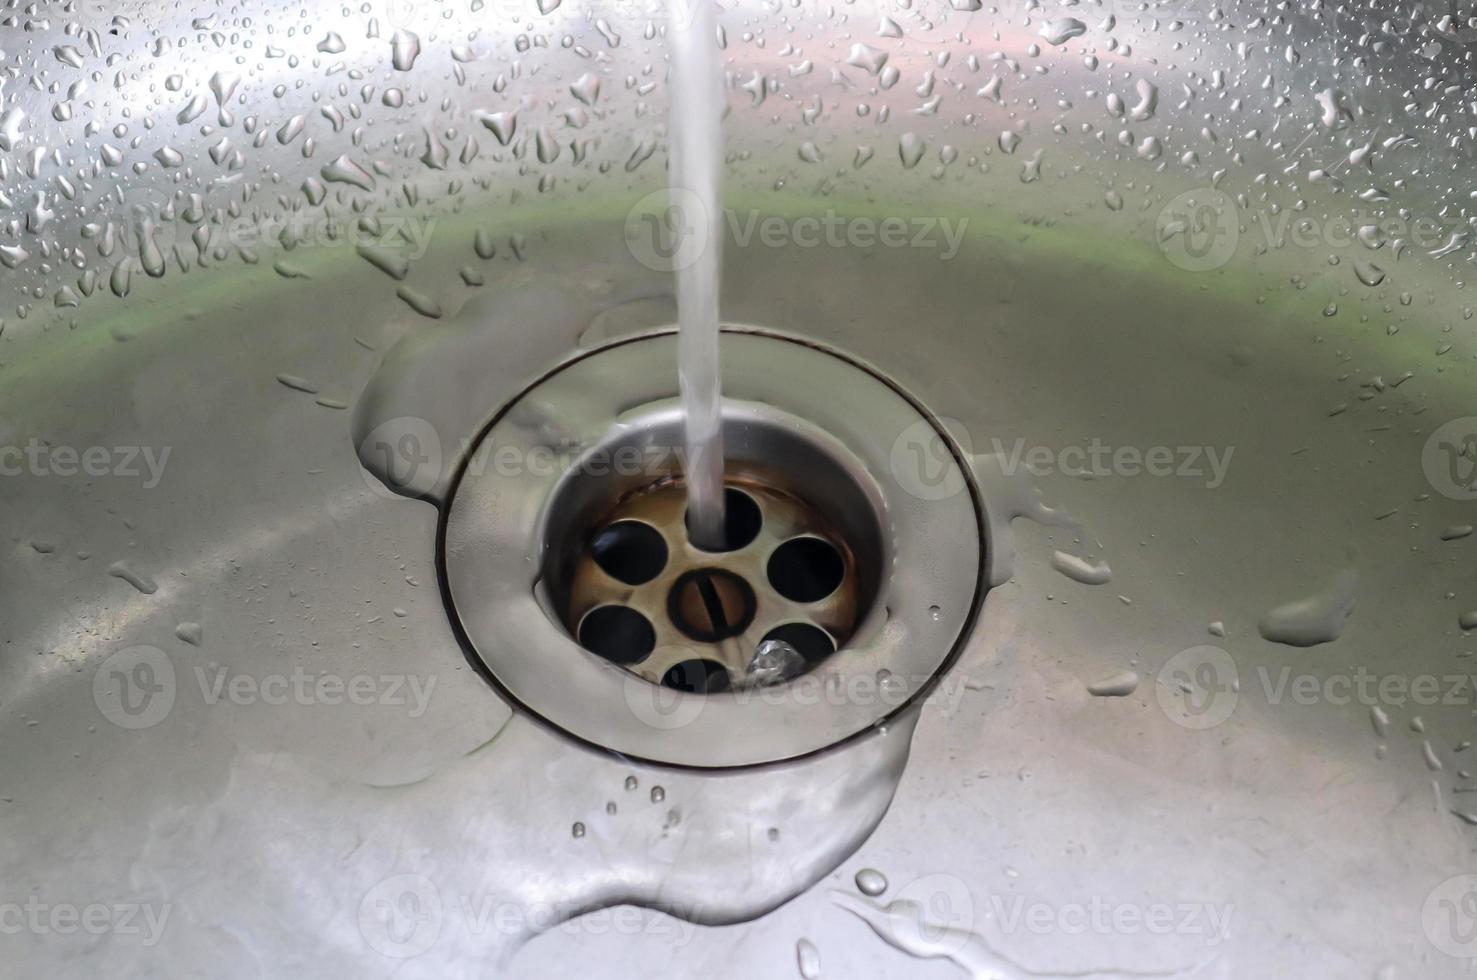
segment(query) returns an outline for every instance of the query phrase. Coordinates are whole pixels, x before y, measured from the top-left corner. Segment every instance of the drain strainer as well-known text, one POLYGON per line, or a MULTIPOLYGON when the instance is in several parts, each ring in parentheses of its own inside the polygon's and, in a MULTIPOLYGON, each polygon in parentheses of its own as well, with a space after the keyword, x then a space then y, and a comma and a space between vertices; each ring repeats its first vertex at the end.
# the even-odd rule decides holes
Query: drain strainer
POLYGON ((581 739, 654 762, 710 767, 758 764, 809 754, 880 724, 933 685, 969 632, 983 596, 984 529, 974 486, 952 443, 909 398, 873 372, 835 353, 768 333, 729 329, 723 342, 726 539, 721 550, 698 549, 687 536, 674 334, 653 334, 590 352, 552 372, 504 408, 483 432, 458 477, 442 521, 442 584, 465 643, 499 686, 527 709, 581 739), (898 450, 902 442, 919 443, 935 471, 925 487, 898 450), (755 653, 762 647, 788 658, 782 675, 755 653), (929 489, 952 482, 961 492, 943 495, 929 489))
MULTIPOLYGON (((767 640, 785 644, 794 663, 784 674, 790 678, 818 666, 849 639, 875 592, 879 541, 875 524, 854 547, 839 526, 808 505, 801 493, 731 475, 726 494, 726 546, 717 552, 696 548, 687 536, 685 487, 679 481, 663 480, 616 503, 592 532, 576 538, 574 544, 589 543, 575 558, 572 583, 555 597, 565 623, 583 646, 653 682, 680 690, 709 692, 755 684, 754 655, 767 640)), ((865 509, 869 503, 858 495, 850 505, 865 509)))

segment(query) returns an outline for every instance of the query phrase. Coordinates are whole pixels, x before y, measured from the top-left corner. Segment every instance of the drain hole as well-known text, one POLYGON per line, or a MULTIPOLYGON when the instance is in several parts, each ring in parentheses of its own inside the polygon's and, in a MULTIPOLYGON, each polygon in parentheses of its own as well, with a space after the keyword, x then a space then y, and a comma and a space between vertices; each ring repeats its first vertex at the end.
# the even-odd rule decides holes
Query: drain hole
POLYGON ((659 532, 652 526, 636 520, 622 520, 607 526, 596 535, 591 545, 592 556, 597 565, 610 576, 627 585, 640 585, 654 579, 666 565, 668 554, 666 543, 659 532))
POLYGON ((830 635, 820 628, 811 624, 797 622, 784 624, 771 630, 762 638, 761 643, 773 640, 784 642, 796 650, 804 659, 808 667, 813 667, 835 652, 835 645, 830 635))
POLYGON ((578 640, 584 648, 616 664, 628 665, 638 663, 647 657, 655 647, 655 631, 650 622, 638 612, 625 606, 608 605, 595 608, 584 616, 578 627, 578 640))
POLYGON ((729 678, 726 668, 718 662, 704 659, 693 659, 678 663, 667 670, 662 678, 662 685, 682 692, 703 694, 720 692, 729 689, 729 678))
MULTIPOLYGON (((724 546, 719 551, 727 552, 738 550, 746 546, 756 538, 762 526, 762 515, 756 502, 747 494, 732 488, 725 488, 724 546)), ((691 530, 684 511, 684 526, 691 530)))
POLYGON ((795 602, 808 603, 819 601, 834 592, 844 578, 845 564, 841 554, 829 543, 817 537, 798 537, 785 542, 769 557, 767 573, 772 585, 782 596, 795 602))
POLYGON ((674 584, 668 597, 668 612, 673 622, 684 634, 698 641, 712 643, 740 635, 748 628, 755 615, 756 601, 752 588, 737 574, 716 568, 703 568, 684 573, 674 584))

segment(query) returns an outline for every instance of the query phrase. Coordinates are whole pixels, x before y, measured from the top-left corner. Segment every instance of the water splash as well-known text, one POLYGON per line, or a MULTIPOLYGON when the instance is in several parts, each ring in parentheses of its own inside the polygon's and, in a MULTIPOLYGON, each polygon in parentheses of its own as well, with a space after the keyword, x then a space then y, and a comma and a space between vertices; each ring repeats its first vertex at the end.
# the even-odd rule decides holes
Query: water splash
POLYGON ((209 933, 182 947, 161 946, 152 965, 167 974, 203 953, 238 955, 244 942, 267 973, 286 972, 301 962, 361 963, 369 949, 393 958, 404 977, 442 977, 504 965, 529 938, 582 914, 625 903, 662 910, 685 922, 714 925, 746 921, 779 907, 834 870, 871 834, 892 800, 909 753, 917 709, 837 752, 759 770, 722 775, 652 769, 570 742, 518 714, 484 745, 444 766, 373 786, 283 754, 238 755, 219 794, 156 815, 130 872, 131 887, 210 919, 231 919, 233 935, 209 933), (253 862, 240 862, 221 874, 200 874, 201 862, 225 845, 244 853, 272 853, 281 874, 263 875, 253 862), (635 769, 641 779, 662 780, 645 801, 608 806, 635 769), (286 913, 308 896, 325 913, 310 930, 292 929, 286 913), (271 800, 271 819, 263 821, 252 808, 271 800), (265 936, 283 936, 283 943, 257 943, 265 936))

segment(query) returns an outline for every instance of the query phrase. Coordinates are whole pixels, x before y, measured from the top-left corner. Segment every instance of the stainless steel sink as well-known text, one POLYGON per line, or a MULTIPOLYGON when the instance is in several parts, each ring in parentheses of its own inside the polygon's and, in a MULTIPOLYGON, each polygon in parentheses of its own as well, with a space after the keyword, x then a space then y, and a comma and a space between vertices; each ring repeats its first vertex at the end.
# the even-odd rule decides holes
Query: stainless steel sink
MULTIPOLYGON (((479 0, 327 6, 16 5, 0 13, 0 529, 0 954, 17 976, 1123 976, 1412 978, 1469 976, 1477 953, 1472 651, 1477 648, 1477 412, 1470 270, 1475 15, 1461 4, 984 3, 980 0, 719 4, 728 100, 724 270, 723 319, 841 356, 925 412, 923 429, 872 422, 851 384, 797 381, 878 481, 907 503, 879 510, 900 538, 946 506, 978 507, 978 523, 876 569, 882 606, 805 682, 757 692, 676 693, 581 652, 553 615, 548 641, 526 642, 516 615, 471 639, 445 582, 444 506, 480 435, 518 395, 565 366, 670 329, 673 220, 666 184, 666 8, 643 0, 479 0), (510 675, 565 699, 554 713, 522 697, 510 675), (873 684, 831 690, 824 679, 861 662, 873 684), (638 741, 604 738, 597 720, 625 713, 638 741), (872 671, 881 649, 926 664, 872 671)), ((634 410, 615 371, 516 417, 533 444, 569 450, 562 425, 597 402, 634 410)), ((493 595, 536 596, 543 543, 533 536, 484 584, 493 595)), ((538 503, 478 513, 488 547, 545 526, 538 503)))

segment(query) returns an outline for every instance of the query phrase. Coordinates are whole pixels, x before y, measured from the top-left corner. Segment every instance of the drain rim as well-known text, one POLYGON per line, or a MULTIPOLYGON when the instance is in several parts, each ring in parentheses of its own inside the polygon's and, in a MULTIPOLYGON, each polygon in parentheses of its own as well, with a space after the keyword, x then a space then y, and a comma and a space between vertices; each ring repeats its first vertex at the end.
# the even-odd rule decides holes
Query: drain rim
MULTIPOLYGON (((965 491, 943 502, 905 491, 888 471, 887 447, 867 441, 874 435, 853 404, 845 415, 834 405, 817 414, 854 439, 838 440, 828 428, 810 425, 817 437, 833 443, 868 478, 883 475, 884 532, 895 540, 900 532, 894 513, 909 514, 937 538, 940 526, 954 524, 953 539, 964 529, 964 544, 950 552, 951 579, 928 561, 909 562, 919 576, 883 576, 883 593, 851 643, 830 659, 851 658, 845 672, 823 665, 828 691, 851 676, 892 674, 887 703, 804 704, 756 698, 739 703, 731 694, 689 695, 656 686, 589 653, 553 621, 542 585, 520 576, 489 573, 486 546, 501 554, 509 539, 527 540, 530 558, 541 554, 548 502, 567 473, 545 483, 536 508, 528 508, 528 490, 488 480, 492 435, 529 395, 590 359, 643 343, 673 350, 676 331, 668 326, 580 352, 557 365, 501 406, 476 435, 453 476, 437 529, 437 575, 451 624, 471 665, 508 700, 538 721, 585 744, 653 764, 704 769, 758 766, 809 756, 866 735, 925 698, 957 660, 973 635, 988 588, 989 541, 984 501, 963 452, 939 419, 903 388, 867 363, 810 339, 750 326, 725 325, 725 424, 735 408, 770 411, 793 424, 811 424, 805 419, 745 398, 745 388, 763 388, 754 375, 728 378, 735 348, 752 358, 755 344, 772 354, 776 344, 790 345, 788 355, 843 382, 817 390, 843 390, 862 384, 875 388, 864 408, 885 418, 889 439, 922 422, 940 439, 965 491), (929 602, 910 601, 902 611, 883 607, 893 599, 929 592, 914 579, 930 581, 946 599, 946 616, 933 620, 929 602), (457 593, 470 594, 461 578, 476 569, 483 607, 459 608, 457 593), (517 511, 471 505, 477 496, 522 503, 517 511), (900 662, 911 658, 910 667, 924 667, 898 686, 900 662), (889 618, 918 625, 915 635, 886 624, 889 618)), ((643 379, 661 393, 634 404, 646 405, 669 400, 680 425, 674 371, 664 370, 643 379)), ((633 401, 607 392, 616 410, 602 415, 604 435, 633 401)), ((801 397, 793 388, 770 391, 781 402, 801 397)), ((589 451, 604 446, 604 436, 584 444, 589 451)))

